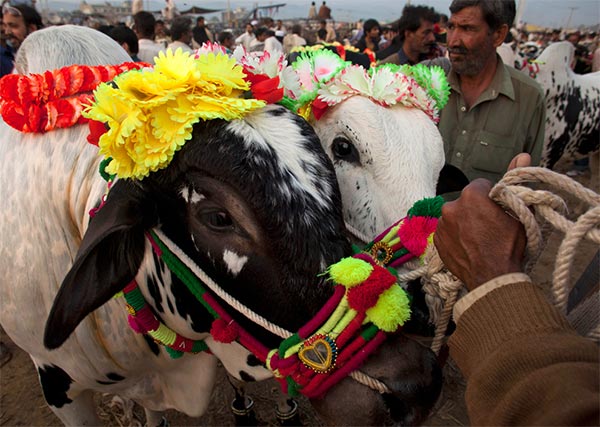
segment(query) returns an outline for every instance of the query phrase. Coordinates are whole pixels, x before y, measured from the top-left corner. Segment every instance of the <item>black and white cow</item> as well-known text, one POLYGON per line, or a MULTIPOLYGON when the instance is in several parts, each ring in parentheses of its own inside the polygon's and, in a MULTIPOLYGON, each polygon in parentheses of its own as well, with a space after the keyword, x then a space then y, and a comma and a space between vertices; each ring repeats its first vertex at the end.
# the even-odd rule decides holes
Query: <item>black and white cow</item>
MULTIPOLYGON (((153 227, 161 230, 228 292, 268 320, 293 332, 311 318, 330 295, 333 289, 316 276, 329 264, 351 253, 344 232, 340 195, 332 166, 309 124, 281 107, 268 107, 235 122, 213 121, 196 123, 192 139, 178 152, 169 167, 140 181, 119 180, 112 188, 105 205, 90 222, 88 212, 100 202, 106 186, 99 174, 97 149, 85 142, 87 127, 77 126, 42 134, 22 134, 0 122, 0 196, 5 207, 0 214, 0 262, 2 266, 0 325, 17 345, 29 353, 38 370, 45 398, 53 411, 66 425, 99 425, 92 399, 92 391, 115 393, 138 401, 146 410, 148 426, 158 424, 160 411, 171 408, 199 417, 207 409, 219 359, 231 375, 244 381, 265 379, 271 374, 237 343, 223 344, 210 337, 211 320, 202 306, 154 254, 144 234, 153 227), (174 359, 144 335, 133 333, 128 324, 123 299, 112 297, 135 277, 147 302, 164 323, 182 335, 194 339, 205 339, 211 351, 174 359)), ((402 336, 394 336, 360 369, 385 383, 392 393, 381 395, 347 378, 332 389, 318 405, 326 420, 340 424, 381 424, 392 418, 405 424, 422 422, 440 392, 440 372, 432 353, 402 336)), ((276 347, 280 339, 237 316, 237 321, 268 346, 276 347)), ((46 29, 29 35, 27 42, 43 46, 46 29)), ((109 43, 96 33, 94 44, 109 43)))
POLYGON ((541 166, 552 169, 561 157, 575 159, 587 156, 598 151, 600 142, 600 72, 581 75, 575 74, 570 66, 574 58, 575 49, 571 43, 566 41, 551 44, 542 52, 535 62, 528 67, 535 67, 533 74, 529 68, 525 67, 523 71, 534 75, 537 82, 542 86, 546 99, 546 120, 544 150, 542 156, 541 166))

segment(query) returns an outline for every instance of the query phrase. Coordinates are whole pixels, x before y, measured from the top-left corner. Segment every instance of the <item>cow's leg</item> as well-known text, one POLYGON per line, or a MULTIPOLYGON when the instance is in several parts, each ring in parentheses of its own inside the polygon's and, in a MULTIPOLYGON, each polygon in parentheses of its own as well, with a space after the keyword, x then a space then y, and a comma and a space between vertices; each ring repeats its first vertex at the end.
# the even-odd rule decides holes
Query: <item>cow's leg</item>
POLYGON ((51 364, 46 364, 33 360, 38 372, 38 376, 43 392, 44 397, 49 407, 60 420, 67 426, 99 426, 103 424, 98 417, 95 408, 92 391, 79 388, 70 376, 63 370, 59 367, 51 364))
POLYGON ((235 417, 235 425, 242 426, 254 426, 258 425, 254 409, 254 402, 250 397, 246 395, 245 388, 245 383, 227 374, 228 380, 234 389, 235 397, 231 404, 230 408, 235 417))
POLYGON ((146 427, 168 427, 169 424, 166 418, 163 411, 155 411, 144 408, 146 419, 146 427))

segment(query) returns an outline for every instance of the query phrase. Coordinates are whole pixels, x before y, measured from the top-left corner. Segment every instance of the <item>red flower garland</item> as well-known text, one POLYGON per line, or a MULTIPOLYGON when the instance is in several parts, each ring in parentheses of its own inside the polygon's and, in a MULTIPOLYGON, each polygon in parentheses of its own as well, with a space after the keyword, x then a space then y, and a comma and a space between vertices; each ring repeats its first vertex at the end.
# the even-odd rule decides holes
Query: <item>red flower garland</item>
POLYGON ((91 92, 101 83, 110 81, 119 74, 134 69, 139 69, 150 65, 145 63, 127 62, 119 65, 97 66, 73 65, 40 74, 21 75, 15 74, 9 74, 0 79, 0 113, 7 124, 22 132, 44 132, 57 128, 66 128, 78 123, 84 123, 88 121, 81 116, 85 104, 90 103, 93 96, 91 92))

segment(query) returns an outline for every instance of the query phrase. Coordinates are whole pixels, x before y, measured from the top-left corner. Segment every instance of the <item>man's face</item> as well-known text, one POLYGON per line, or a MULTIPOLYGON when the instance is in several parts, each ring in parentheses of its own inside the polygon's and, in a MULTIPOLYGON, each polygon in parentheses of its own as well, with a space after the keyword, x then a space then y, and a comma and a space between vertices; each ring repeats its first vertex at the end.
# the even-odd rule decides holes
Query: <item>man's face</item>
POLYGON ((405 39, 411 51, 418 52, 424 54, 429 52, 432 45, 435 43, 434 26, 433 22, 421 20, 421 26, 415 31, 406 31, 405 39))
POLYGON ((380 34, 380 28, 377 26, 376 26, 372 28, 367 32, 367 37, 374 39, 378 38, 380 34))
POLYGON ((252 25, 248 24, 246 27, 246 32, 248 33, 252 33, 253 31, 254 30, 252 25))
POLYGON ((490 28, 484 19, 481 8, 477 6, 467 7, 452 15, 449 21, 447 33, 447 42, 449 57, 453 68, 457 73, 469 76, 473 76, 479 74, 485 65, 486 62, 491 56, 496 54, 496 43, 501 44, 502 40, 498 43, 500 30, 492 32, 490 28))
POLYGON ((27 36, 34 30, 31 28, 29 28, 25 25, 24 18, 15 14, 7 12, 3 14, 3 27, 6 34, 6 38, 11 44, 14 49, 18 49, 27 36))
POLYGON ((202 27, 206 26, 205 25, 205 21, 202 19, 201 19, 197 21, 197 26, 202 27))

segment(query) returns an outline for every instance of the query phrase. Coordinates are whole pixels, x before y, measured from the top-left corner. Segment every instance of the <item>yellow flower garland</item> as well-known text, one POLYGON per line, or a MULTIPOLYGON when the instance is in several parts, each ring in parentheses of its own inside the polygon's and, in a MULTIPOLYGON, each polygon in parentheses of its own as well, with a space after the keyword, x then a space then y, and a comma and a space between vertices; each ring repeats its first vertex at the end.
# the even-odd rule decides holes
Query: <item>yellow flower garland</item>
POLYGON ((239 98, 249 87, 242 67, 233 59, 224 54, 208 53, 195 58, 178 48, 176 52, 161 52, 155 62, 155 68, 124 73, 114 78, 114 85, 102 84, 94 91, 95 101, 84 113, 84 117, 108 124, 108 130, 99 140, 100 154, 112 158, 105 171, 123 178, 143 179, 151 172, 167 167, 174 155, 191 137, 193 125, 200 120, 222 119, 229 120, 242 118, 245 114, 265 106, 265 101, 239 98))

